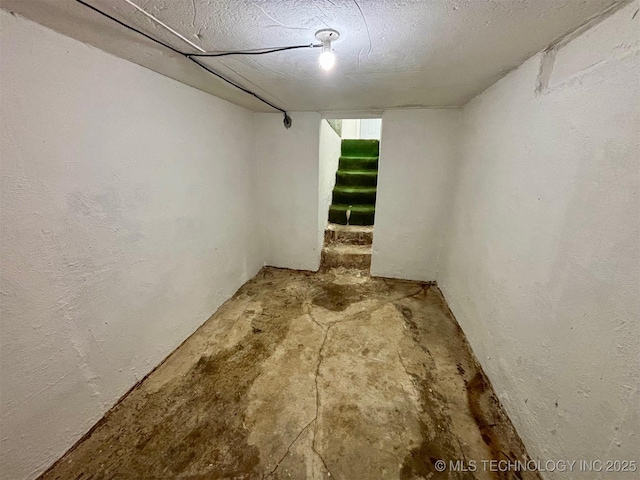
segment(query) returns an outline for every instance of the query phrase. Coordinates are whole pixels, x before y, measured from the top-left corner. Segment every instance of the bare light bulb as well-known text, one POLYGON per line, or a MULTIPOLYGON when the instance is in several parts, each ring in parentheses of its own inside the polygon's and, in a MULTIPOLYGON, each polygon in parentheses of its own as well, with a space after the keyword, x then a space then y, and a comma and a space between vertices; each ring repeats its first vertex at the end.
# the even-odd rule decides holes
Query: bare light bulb
POLYGON ((332 69, 335 63, 335 56, 333 52, 329 50, 327 51, 323 51, 320 56, 319 59, 319 63, 322 68, 326 70, 328 70, 332 69))
POLYGON ((323 29, 316 32, 315 36, 317 40, 321 42, 322 48, 322 52, 319 58, 319 66, 325 70, 331 70, 335 63, 335 56, 332 50, 332 42, 336 41, 340 36, 339 32, 333 29, 323 29))

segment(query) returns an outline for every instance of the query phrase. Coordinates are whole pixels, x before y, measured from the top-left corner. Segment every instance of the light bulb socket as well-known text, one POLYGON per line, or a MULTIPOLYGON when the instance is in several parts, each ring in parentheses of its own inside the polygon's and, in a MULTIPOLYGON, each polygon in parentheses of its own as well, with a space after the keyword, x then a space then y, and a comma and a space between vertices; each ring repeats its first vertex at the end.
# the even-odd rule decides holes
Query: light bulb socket
POLYGON ((323 51, 328 44, 329 51, 331 47, 331 43, 338 40, 340 36, 339 32, 333 29, 323 29, 316 31, 315 36, 318 41, 322 43, 323 47, 323 51))

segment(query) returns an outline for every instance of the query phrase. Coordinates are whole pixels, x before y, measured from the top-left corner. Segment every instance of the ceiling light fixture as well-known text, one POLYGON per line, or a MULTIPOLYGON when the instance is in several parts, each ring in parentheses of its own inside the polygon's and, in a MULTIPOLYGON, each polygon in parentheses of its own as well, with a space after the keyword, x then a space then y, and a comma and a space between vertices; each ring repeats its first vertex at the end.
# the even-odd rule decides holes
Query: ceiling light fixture
POLYGON ((324 29, 317 31, 315 35, 316 39, 322 43, 322 52, 319 58, 319 63, 322 68, 326 70, 332 69, 335 63, 335 56, 332 50, 332 42, 336 41, 340 36, 339 32, 333 29, 324 29))

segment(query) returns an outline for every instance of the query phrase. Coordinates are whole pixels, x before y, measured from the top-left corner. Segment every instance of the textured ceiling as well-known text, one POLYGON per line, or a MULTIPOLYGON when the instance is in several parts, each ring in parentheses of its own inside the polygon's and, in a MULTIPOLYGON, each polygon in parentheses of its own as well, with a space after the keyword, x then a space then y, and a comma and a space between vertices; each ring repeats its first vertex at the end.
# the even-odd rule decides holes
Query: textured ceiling
MULTIPOLYGON (((314 32, 329 27, 339 30, 342 38, 333 46, 337 59, 334 69, 328 73, 318 68, 318 49, 294 50, 253 57, 230 57, 204 60, 209 66, 281 107, 290 110, 335 111, 367 111, 410 106, 432 107, 461 106, 530 56, 620 1, 611 0, 299 0, 131 0, 205 50, 248 49, 315 42, 314 32)), ((274 111, 267 106, 206 73, 184 58, 108 20, 73 0, 2 0, 1 8, 17 13, 60 32, 200 89, 257 111, 274 111)), ((185 52, 196 53, 195 49, 155 24, 123 0, 85 0, 102 10, 185 52)))

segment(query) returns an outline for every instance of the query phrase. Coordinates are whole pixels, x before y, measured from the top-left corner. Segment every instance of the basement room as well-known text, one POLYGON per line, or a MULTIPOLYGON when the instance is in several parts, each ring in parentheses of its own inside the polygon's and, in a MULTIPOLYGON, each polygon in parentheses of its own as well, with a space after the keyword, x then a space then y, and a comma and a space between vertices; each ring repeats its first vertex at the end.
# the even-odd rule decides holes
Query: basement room
POLYGON ((640 473, 640 0, 0 0, 0 479, 13 480, 306 480, 633 480, 640 473))

